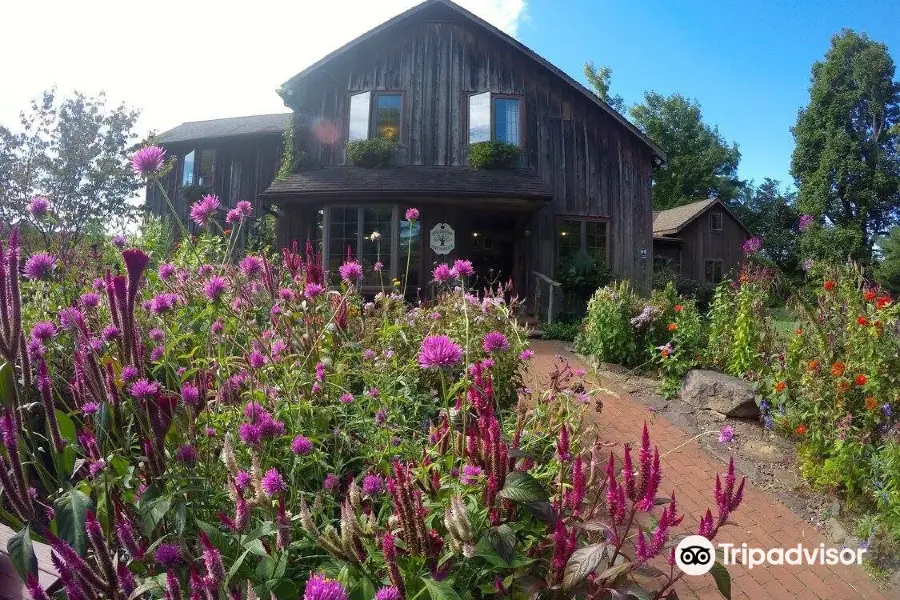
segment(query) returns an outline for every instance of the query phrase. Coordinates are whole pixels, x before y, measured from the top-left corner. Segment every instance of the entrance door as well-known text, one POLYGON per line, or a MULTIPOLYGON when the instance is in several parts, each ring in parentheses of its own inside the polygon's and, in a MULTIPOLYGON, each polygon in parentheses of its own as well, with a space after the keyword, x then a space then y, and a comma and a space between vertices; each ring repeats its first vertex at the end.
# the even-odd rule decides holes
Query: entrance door
POLYGON ((516 264, 515 215, 510 213, 487 213, 480 215, 472 215, 469 244, 469 257, 476 270, 474 285, 478 289, 489 286, 495 286, 499 283, 505 284, 511 279, 516 280, 516 264))

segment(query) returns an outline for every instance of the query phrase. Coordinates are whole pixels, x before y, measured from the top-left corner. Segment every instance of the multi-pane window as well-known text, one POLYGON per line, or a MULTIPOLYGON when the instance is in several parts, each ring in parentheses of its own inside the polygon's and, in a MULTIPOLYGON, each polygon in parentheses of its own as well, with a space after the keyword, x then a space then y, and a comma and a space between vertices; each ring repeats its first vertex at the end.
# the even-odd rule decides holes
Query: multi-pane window
POLYGON ((707 259, 705 262, 705 280, 707 283, 718 284, 724 279, 724 261, 721 259, 707 259))
POLYGON ((493 100, 494 108, 493 139, 518 146, 520 141, 519 100, 508 98, 496 98, 493 100))
POLYGON ((584 254, 600 262, 607 262, 607 225, 606 221, 561 218, 557 220, 557 264, 562 266, 579 254, 584 254))
POLYGON ((388 277, 391 270, 392 227, 394 210, 392 206, 368 207, 362 209, 362 250, 359 255, 366 274, 365 284, 376 285, 388 277), (379 261, 382 265, 381 275, 372 269, 379 261), (378 233, 377 237, 372 235, 378 233))
POLYGON ((328 231, 329 235, 327 264, 330 271, 335 272, 346 259, 348 252, 355 258, 359 255, 359 211, 358 207, 329 207, 329 220, 328 231))
POLYGON ((710 214, 711 231, 723 231, 723 213, 719 211, 715 211, 710 214))
POLYGON ((490 92, 479 93, 469 96, 469 144, 488 141, 491 141, 491 96, 490 92))
POLYGON ((350 96, 350 103, 348 132, 349 141, 369 139, 369 130, 371 95, 370 91, 350 96))
POLYGON ((192 150, 185 155, 182 164, 182 186, 192 186, 194 183, 194 174, 195 152, 192 150))
POLYGON ((401 125, 402 97, 400 94, 391 94, 383 93, 375 95, 373 128, 375 137, 383 137, 394 140, 398 139, 400 135, 401 125))

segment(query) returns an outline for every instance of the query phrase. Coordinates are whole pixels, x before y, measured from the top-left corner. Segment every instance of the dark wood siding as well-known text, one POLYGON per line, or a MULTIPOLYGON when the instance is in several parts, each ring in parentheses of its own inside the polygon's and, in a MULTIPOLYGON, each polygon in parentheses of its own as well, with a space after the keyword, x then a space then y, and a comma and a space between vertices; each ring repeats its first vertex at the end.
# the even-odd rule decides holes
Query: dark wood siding
POLYGON ((604 217, 609 219, 610 264, 616 276, 632 278, 638 287, 648 288, 652 261, 650 181, 652 172, 650 149, 592 101, 498 37, 467 20, 414 21, 392 28, 388 35, 374 37, 337 58, 335 62, 308 76, 289 99, 292 105, 309 113, 312 130, 307 149, 312 161, 328 165, 343 165, 349 97, 352 93, 383 90, 400 91, 404 94, 401 138, 396 160, 397 164, 465 166, 468 147, 468 95, 485 91, 522 98, 523 154, 521 166, 538 172, 553 189, 553 205, 534 213, 529 229, 535 233, 531 251, 533 268, 551 275, 555 270, 555 215, 604 217), (333 128, 337 131, 336 142, 315 133, 333 128))
POLYGON ((725 210, 713 206, 685 227, 677 236, 684 241, 681 254, 682 274, 701 282, 705 281, 705 272, 706 260, 722 260, 726 277, 737 272, 743 258, 742 246, 749 236, 745 229, 725 210), (713 231, 711 225, 713 212, 721 212, 723 216, 723 227, 721 231, 713 231))

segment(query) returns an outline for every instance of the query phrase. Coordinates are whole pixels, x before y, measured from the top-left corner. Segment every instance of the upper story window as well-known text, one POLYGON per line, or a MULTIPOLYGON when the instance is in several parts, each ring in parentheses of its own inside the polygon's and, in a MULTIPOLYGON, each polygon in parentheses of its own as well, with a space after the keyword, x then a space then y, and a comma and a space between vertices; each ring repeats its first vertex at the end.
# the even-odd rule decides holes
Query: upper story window
POLYGON ((494 140, 521 146, 521 103, 519 99, 503 96, 493 96, 489 91, 484 93, 474 94, 469 97, 469 144, 494 140))
POLYGON ((364 92, 350 96, 350 104, 348 126, 348 141, 369 139, 371 137, 386 137, 390 139, 399 139, 402 125, 402 97, 401 93, 371 92, 364 92))
POLYGON ((185 155, 182 162, 182 186, 212 186, 215 161, 215 149, 204 149, 202 150, 192 150, 185 155))
POLYGON ((195 167, 195 151, 192 150, 184 156, 182 167, 183 174, 182 177, 182 186, 189 186, 194 185, 195 179, 195 175, 194 171, 195 167))
POLYGON ((710 214, 711 231, 723 231, 723 213, 719 211, 715 211, 710 214))

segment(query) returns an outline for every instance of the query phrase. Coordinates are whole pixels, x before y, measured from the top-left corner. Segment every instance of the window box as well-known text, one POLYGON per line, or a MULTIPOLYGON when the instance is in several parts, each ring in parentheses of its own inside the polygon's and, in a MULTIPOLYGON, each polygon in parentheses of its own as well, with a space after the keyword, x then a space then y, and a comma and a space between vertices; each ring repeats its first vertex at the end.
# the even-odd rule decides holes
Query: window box
POLYGON ((509 143, 497 141, 487 141, 483 142, 477 142, 470 145, 468 161, 470 166, 476 169, 484 169, 512 168, 516 166, 520 153, 519 147, 509 143))

